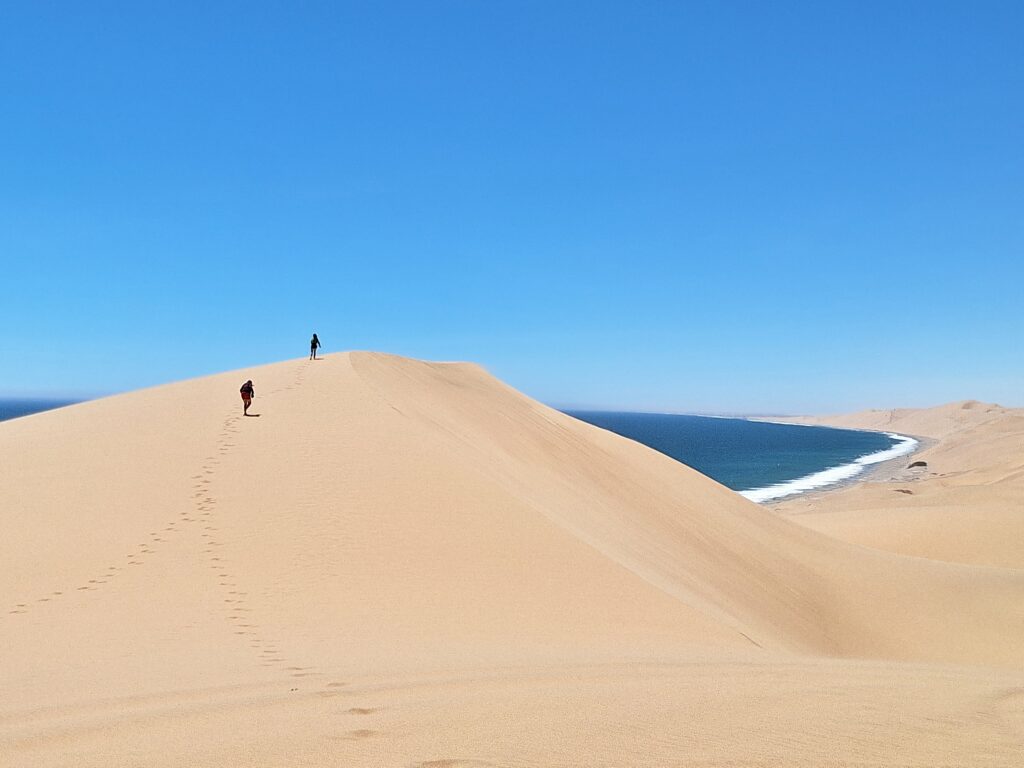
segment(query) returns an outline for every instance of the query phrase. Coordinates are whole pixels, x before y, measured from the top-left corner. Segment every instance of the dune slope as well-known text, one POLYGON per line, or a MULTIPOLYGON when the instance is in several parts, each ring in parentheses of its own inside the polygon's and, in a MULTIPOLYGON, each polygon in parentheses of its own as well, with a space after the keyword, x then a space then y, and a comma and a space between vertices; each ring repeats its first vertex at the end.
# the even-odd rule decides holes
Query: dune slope
POLYGON ((294 361, 141 391, 0 424, 0 509, 3 515, 0 632, 7 653, 0 683, 0 758, 12 765, 336 764, 341 765, 744 765, 933 765, 951 754, 1008 766, 1023 741, 1024 573, 1016 569, 913 558, 843 542, 773 514, 662 455, 544 407, 471 365, 426 363, 373 353, 350 353, 315 362, 294 361), (236 389, 246 377, 256 382, 255 417, 243 419, 236 389))
POLYGON ((938 560, 1024 569, 1024 514, 1024 411, 973 401, 965 401, 927 409, 901 409, 892 412, 876 411, 816 419, 817 423, 858 428, 881 428, 936 438, 931 446, 901 463, 925 462, 927 466, 910 471, 896 471, 893 476, 856 485, 816 498, 795 499, 777 506, 777 510, 806 526, 844 540, 879 549, 938 560))

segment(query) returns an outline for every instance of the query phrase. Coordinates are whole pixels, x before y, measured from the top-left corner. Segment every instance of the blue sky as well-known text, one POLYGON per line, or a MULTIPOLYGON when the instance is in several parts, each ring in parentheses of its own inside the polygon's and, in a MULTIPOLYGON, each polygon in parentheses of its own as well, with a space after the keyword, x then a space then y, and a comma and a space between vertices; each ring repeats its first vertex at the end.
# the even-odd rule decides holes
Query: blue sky
POLYGON ((1024 5, 1017 3, 483 3, 1 3, 0 18, 0 396, 108 393, 306 354, 309 333, 318 331, 327 350, 376 349, 432 359, 471 359, 535 397, 558 405, 705 412, 798 412, 917 405, 971 397, 1024 406, 1024 266, 1024 5))

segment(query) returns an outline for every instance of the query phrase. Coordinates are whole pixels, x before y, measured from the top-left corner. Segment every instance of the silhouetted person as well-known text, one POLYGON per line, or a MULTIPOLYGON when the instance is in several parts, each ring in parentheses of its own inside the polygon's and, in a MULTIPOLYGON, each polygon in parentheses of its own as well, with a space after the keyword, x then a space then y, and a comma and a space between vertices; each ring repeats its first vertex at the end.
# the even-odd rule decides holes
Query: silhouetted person
POLYGON ((243 414, 248 416, 247 412, 251 404, 252 399, 254 396, 254 389, 252 381, 250 379, 244 383, 240 389, 241 398, 244 404, 243 414))
POLYGON ((311 350, 310 359, 316 359, 316 353, 321 344, 316 333, 314 333, 311 340, 311 350))

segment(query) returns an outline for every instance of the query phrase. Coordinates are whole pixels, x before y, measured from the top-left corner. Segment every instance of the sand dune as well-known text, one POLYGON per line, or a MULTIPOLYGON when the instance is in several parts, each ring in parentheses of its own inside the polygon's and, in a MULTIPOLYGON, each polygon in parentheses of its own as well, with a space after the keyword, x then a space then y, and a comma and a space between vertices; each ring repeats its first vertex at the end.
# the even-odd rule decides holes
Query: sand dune
POLYGON ((928 467, 901 473, 891 480, 862 483, 815 499, 796 499, 778 506, 778 510, 807 526, 845 540, 880 549, 939 560, 1024 569, 1024 514, 1024 410, 1003 408, 997 405, 966 401, 928 409, 902 409, 894 412, 872 411, 844 416, 817 418, 814 422, 856 428, 883 429, 935 438, 939 441, 904 462, 925 461, 928 467))
MULTIPOLYGON (((0 507, 3 517, 0 628, 6 658, 0 678, 0 761, 12 765, 288 765, 503 766, 570 765, 1015 765, 1024 746, 1024 572, 1012 557, 927 559, 810 529, 811 514, 779 515, 642 446, 575 420, 524 397, 473 365, 426 363, 373 353, 350 353, 315 362, 295 361, 173 384, 0 424, 0 507), (246 377, 255 380, 257 418, 243 418, 236 389, 246 377)), ((1017 492, 1013 464, 1024 459, 1013 414, 900 415, 930 427, 953 424, 932 451, 947 492, 976 493, 984 499, 1017 492), (988 440, 1009 456, 998 468, 985 463, 988 440)))
POLYGON ((783 417, 778 419, 810 424, 818 424, 847 428, 897 432, 933 438, 945 438, 954 433, 974 428, 993 421, 999 421, 1008 411, 999 405, 983 403, 973 400, 950 403, 930 408, 911 408, 875 409, 848 414, 825 416, 811 416, 783 417))

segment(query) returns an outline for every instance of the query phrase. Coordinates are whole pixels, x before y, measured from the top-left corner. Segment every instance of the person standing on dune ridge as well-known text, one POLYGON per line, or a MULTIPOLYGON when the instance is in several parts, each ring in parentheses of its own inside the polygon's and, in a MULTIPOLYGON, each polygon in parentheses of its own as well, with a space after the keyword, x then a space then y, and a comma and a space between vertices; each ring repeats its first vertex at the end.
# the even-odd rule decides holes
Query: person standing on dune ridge
POLYGON ((316 333, 314 332, 310 343, 311 349, 310 358, 311 360, 316 359, 316 353, 321 344, 316 333))
POLYGON ((248 415, 248 410, 251 404, 252 399, 254 396, 254 389, 252 380, 247 380, 240 389, 241 396, 244 406, 243 411, 243 415, 248 415))

